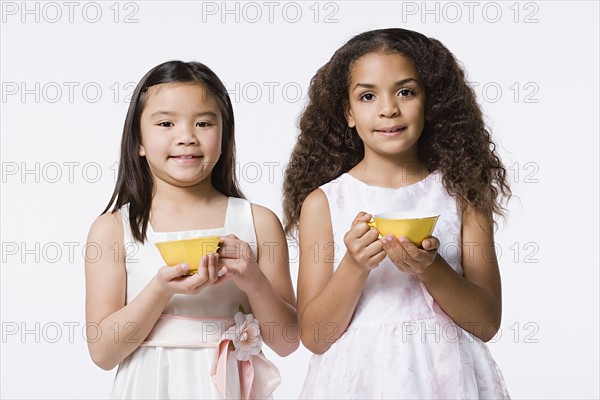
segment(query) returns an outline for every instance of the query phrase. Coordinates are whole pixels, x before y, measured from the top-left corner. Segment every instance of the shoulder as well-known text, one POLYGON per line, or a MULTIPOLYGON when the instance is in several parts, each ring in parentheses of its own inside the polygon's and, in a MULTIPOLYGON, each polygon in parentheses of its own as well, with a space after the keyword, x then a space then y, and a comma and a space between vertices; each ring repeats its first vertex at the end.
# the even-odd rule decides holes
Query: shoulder
POLYGON ((108 212, 99 216, 92 224, 89 233, 88 240, 92 240, 94 239, 99 240, 107 238, 121 238, 122 242, 123 232, 123 222, 120 211, 116 211, 114 212, 108 212))
POLYGON ((299 222, 299 232, 309 233, 309 236, 314 236, 317 232, 327 234, 329 238, 332 231, 331 220, 331 214, 328 200, 324 191, 320 189, 317 189, 308 195, 303 204, 301 210, 299 222))
POLYGON ((268 208, 254 203, 250 203, 251 208, 255 223, 276 223, 281 225, 278 217, 273 211, 268 208))
POLYGON ((321 212, 326 209, 329 210, 329 205, 327 197, 324 190, 320 188, 318 188, 310 193, 306 198, 302 205, 301 213, 307 212, 311 214, 321 212))
POLYGON ((253 219, 254 219, 254 229, 258 243, 273 242, 285 242, 285 236, 281 222, 275 213, 266 207, 256 204, 251 203, 253 219))

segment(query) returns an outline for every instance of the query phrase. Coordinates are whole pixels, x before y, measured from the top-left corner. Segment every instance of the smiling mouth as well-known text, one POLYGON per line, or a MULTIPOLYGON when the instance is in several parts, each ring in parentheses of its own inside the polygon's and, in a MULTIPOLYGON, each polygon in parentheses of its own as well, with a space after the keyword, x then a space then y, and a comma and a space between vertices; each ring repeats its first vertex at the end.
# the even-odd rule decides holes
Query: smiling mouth
POLYGON ((400 133, 406 130, 407 127, 401 127, 397 126, 395 127, 385 128, 376 130, 376 132, 383 133, 381 134, 391 135, 400 133))
POLYGON ((201 158, 201 156, 187 155, 183 155, 181 156, 171 156, 168 158, 181 159, 181 160, 192 159, 201 158))

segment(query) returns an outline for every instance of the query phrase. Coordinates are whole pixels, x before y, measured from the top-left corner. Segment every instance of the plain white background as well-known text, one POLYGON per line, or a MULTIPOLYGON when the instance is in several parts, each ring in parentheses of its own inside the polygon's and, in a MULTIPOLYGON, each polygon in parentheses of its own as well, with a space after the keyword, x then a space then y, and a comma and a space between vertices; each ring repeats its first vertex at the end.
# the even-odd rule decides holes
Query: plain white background
MULTIPOLYGON (((304 104, 310 78, 348 38, 365 30, 386 27, 406 27, 441 40, 465 66, 508 171, 515 195, 507 223, 499 226, 497 237, 503 283, 504 309, 502 329, 490 347, 514 398, 599 398, 598 385, 598 11, 598 2, 294 2, 96 2, 2 2, 1 55, 2 258, 1 277, 1 397, 6 398, 103 398, 109 395, 114 372, 104 372, 91 363, 83 336, 85 291, 82 251, 91 221, 103 210, 114 187, 122 125, 133 86, 149 68, 168 59, 197 60, 209 65, 224 81, 234 101, 239 178, 249 200, 271 208, 281 217, 281 176, 297 134, 297 118, 304 104)), ((298 397, 310 356, 304 348, 285 359, 268 354, 280 368, 284 382, 274 394, 281 399, 298 397)), ((295 284, 298 258, 292 247, 292 275, 295 284)))

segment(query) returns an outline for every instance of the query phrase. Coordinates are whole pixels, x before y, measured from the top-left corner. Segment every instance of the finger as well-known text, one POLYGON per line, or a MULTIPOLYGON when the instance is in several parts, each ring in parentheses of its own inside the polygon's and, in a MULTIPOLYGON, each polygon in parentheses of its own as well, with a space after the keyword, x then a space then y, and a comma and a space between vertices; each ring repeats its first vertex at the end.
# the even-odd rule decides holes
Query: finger
POLYGON ((232 240, 239 240, 239 239, 236 235, 232 234, 229 234, 221 237, 221 241, 232 240))
POLYGON ((374 228, 367 225, 367 229, 359 239, 364 240, 365 244, 369 244, 374 242, 378 239, 380 235, 378 231, 374 228))
POLYGON ((217 271, 218 263, 218 254, 210 254, 207 256, 208 260, 207 270, 208 272, 208 280, 211 282, 216 282, 218 278, 218 269, 217 271))
POLYGON ((381 250, 381 251, 370 257, 368 261, 368 265, 372 268, 376 267, 385 259, 386 255, 385 251, 381 250))
POLYGON ((225 266, 221 269, 223 270, 223 275, 225 275, 232 278, 237 276, 241 274, 240 273, 239 270, 230 266, 225 266))
POLYGON ((355 239, 359 239, 363 237, 370 229, 370 227, 364 222, 360 222, 352 226, 348 233, 349 237, 355 239))
POLYGON ((410 274, 414 274, 411 268, 404 260, 408 257, 405 253, 401 245, 398 243, 395 245, 384 247, 384 250, 387 256, 396 268, 398 270, 405 273, 410 274))
POLYGON ((228 278, 228 276, 226 275, 220 275, 217 280, 213 285, 219 285, 226 281, 228 278))
POLYGON ((411 266, 415 263, 419 263, 424 261, 424 255, 408 238, 404 237, 399 238, 399 241, 404 249, 406 253, 409 257, 404 261, 411 266))
POLYGON ((224 239, 223 243, 220 247, 218 252, 221 259, 235 259, 240 258, 242 253, 243 253, 244 247, 246 243, 240 240, 235 237, 231 237, 224 239))
POLYGON ((366 222, 370 221, 372 217, 371 214, 369 214, 363 211, 360 211, 355 218, 352 223, 352 225, 356 225, 358 223, 362 222, 366 222))
POLYGON ((380 240, 376 240, 377 238, 371 242, 371 243, 366 246, 365 251, 367 255, 369 258, 374 256, 382 252, 385 254, 383 244, 380 240))
POLYGON ((432 236, 432 237, 426 239, 422 242, 422 246, 424 250, 431 251, 437 251, 439 248, 440 243, 438 239, 437 238, 432 236))
POLYGON ((164 267, 161 269, 163 278, 168 281, 184 275, 188 273, 190 266, 186 263, 182 263, 184 264, 179 264, 174 266, 164 267))
POLYGON ((387 235, 381 238, 381 242, 386 253, 392 261, 397 267, 401 266, 408 269, 407 260, 410 257, 402 245, 399 240, 392 235, 387 235))
MULTIPOLYGON (((356 239, 363 237, 367 232, 371 232, 371 236, 367 240, 369 243, 377 239, 379 235, 378 231, 374 228, 369 226, 367 223, 370 219, 370 218, 365 221, 359 221, 353 224, 348 232, 348 237, 356 239)), ((366 241, 362 243, 366 245, 366 241)), ((365 214, 368 216, 369 214, 365 214)))
POLYGON ((204 255, 201 259, 199 267, 196 275, 199 283, 203 283, 207 281, 209 279, 208 270, 208 256, 204 255))

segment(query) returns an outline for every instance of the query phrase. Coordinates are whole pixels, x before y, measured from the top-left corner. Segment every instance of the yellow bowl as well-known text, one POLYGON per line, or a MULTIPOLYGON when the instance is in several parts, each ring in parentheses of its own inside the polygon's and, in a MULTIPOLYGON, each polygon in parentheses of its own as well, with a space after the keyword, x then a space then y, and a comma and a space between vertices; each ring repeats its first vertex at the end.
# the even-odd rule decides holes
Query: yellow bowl
POLYGON ((205 255, 217 252, 221 236, 208 236, 202 237, 169 241, 159 242, 155 243, 161 255, 168 266, 174 266, 183 263, 187 263, 190 267, 188 274, 190 275, 197 272, 201 258, 205 255))
POLYGON ((423 212, 388 212, 374 215, 372 220, 368 224, 378 230, 381 236, 385 236, 391 234, 398 238, 405 236, 414 244, 420 247, 423 240, 431 236, 435 227, 439 214, 423 212))

